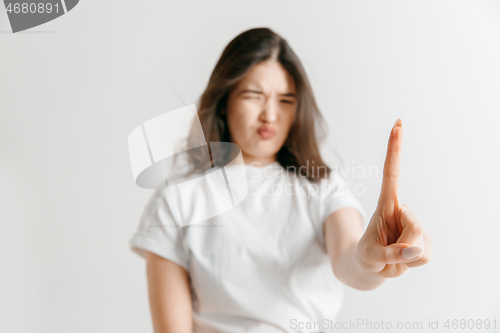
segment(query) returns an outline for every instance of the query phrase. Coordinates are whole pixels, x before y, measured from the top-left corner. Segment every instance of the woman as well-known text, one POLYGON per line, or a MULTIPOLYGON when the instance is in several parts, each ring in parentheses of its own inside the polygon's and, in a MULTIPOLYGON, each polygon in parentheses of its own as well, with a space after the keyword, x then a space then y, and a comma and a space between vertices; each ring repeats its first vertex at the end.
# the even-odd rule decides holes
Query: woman
POLYGON ((147 259, 147 267, 150 303, 155 332, 272 332, 321 331, 328 328, 328 320, 334 320, 342 304, 342 283, 357 289, 366 290, 377 288, 389 278, 400 276, 410 267, 417 267, 429 262, 431 255, 431 239, 414 214, 398 201, 399 164, 402 141, 401 120, 397 120, 389 139, 381 193, 376 210, 364 231, 365 213, 359 202, 347 188, 344 180, 330 170, 321 158, 317 142, 322 138, 317 129, 322 120, 304 69, 286 41, 269 29, 252 29, 241 34, 228 44, 215 67, 207 87, 200 100, 198 113, 207 142, 233 142, 240 147, 248 177, 249 193, 245 200, 234 208, 209 220, 212 227, 178 227, 172 209, 172 198, 166 186, 158 189, 144 212, 140 228, 132 240, 132 248, 147 259))

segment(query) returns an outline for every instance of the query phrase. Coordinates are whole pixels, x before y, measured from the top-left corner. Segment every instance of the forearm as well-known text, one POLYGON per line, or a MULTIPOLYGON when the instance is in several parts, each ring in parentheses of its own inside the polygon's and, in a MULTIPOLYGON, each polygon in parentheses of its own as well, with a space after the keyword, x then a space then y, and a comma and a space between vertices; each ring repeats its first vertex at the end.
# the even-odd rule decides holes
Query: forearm
POLYGON ((335 257, 332 261, 332 268, 337 278, 346 285, 359 290, 371 290, 376 288, 383 284, 388 278, 381 277, 372 272, 366 270, 360 266, 355 257, 356 246, 351 246, 335 257))
POLYGON ((148 252, 148 259, 147 266, 149 297, 152 319, 155 333, 192 333, 192 307, 188 276, 187 272, 180 266, 148 252))

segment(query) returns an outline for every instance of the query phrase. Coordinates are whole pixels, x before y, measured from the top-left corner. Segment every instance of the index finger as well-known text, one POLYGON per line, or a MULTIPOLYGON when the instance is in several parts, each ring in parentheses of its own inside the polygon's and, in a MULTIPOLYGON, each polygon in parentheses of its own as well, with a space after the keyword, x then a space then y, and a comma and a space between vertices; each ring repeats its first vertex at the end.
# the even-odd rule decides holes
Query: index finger
POLYGON ((396 200, 398 196, 398 191, 400 171, 400 165, 402 142, 402 121, 399 117, 395 123, 391 132, 388 144, 386 157, 384 166, 381 193, 380 192, 379 203, 380 203, 386 200, 396 200))

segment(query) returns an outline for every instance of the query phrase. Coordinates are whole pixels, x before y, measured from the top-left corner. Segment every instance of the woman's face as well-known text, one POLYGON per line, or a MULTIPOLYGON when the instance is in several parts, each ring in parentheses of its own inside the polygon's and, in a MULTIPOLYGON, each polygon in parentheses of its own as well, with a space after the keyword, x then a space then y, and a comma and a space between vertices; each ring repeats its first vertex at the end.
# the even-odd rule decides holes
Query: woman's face
POLYGON ((276 154, 283 146, 295 117, 297 107, 295 85, 292 78, 279 62, 272 60, 268 60, 255 65, 239 83, 232 89, 228 98, 226 110, 231 142, 237 144, 241 149, 245 164, 259 163, 265 165, 276 160, 276 154))

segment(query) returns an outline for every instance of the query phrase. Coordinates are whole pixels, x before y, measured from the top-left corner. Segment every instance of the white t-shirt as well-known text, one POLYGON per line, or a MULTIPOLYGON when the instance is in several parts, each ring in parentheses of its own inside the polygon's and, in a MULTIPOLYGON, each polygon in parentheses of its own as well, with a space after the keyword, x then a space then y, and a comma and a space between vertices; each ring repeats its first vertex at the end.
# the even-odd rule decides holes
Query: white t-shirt
POLYGON ((366 228, 366 214, 357 198, 349 189, 345 180, 336 174, 316 184, 281 167, 277 161, 264 167, 257 167, 245 165, 249 189, 248 196, 234 208, 220 215, 199 223, 181 227, 172 213, 172 198, 167 187, 163 185, 155 191, 142 216, 139 229, 131 240, 132 250, 143 256, 143 250, 149 251, 184 267, 189 273, 193 300, 194 333, 225 332, 229 333, 252 332, 266 333, 279 332, 310 332, 298 328, 300 323, 321 322, 325 319, 334 320, 343 302, 343 285, 334 275, 324 244, 323 223, 330 214, 341 207, 355 207, 362 215, 364 228, 366 228))

